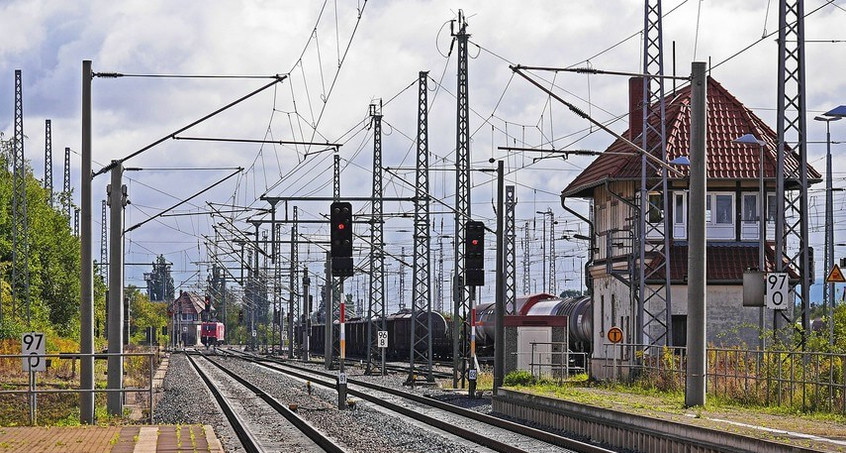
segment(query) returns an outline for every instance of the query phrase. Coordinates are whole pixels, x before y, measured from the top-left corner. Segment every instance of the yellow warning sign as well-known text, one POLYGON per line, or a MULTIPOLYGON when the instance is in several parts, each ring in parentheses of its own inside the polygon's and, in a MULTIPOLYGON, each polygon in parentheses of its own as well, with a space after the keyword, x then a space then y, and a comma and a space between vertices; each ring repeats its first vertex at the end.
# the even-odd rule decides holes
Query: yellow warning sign
POLYGON ((838 265, 836 263, 833 267, 826 278, 825 283, 846 283, 846 277, 844 277, 843 273, 838 265))

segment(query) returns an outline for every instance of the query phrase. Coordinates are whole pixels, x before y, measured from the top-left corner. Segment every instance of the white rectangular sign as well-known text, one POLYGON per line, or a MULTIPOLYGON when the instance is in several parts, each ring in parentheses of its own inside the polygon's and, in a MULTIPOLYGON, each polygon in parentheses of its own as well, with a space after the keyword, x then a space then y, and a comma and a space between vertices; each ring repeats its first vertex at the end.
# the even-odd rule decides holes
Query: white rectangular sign
POLYGON ((787 273, 767 273, 765 283, 765 303, 767 308, 777 310, 782 310, 788 308, 789 302, 789 286, 787 273))
POLYGON ((340 372, 339 371, 338 378, 338 384, 341 385, 346 385, 347 383, 347 377, 346 373, 340 372))
POLYGON ((36 356, 46 354, 46 340, 43 333, 35 332, 30 332, 22 334, 22 344, 21 353, 23 356, 22 361, 23 371, 46 371, 46 358, 36 356), (25 357, 31 355, 36 357, 25 357))
POLYGON ((377 344, 378 348, 387 348, 388 346, 388 332, 386 331, 378 331, 377 336, 377 344))

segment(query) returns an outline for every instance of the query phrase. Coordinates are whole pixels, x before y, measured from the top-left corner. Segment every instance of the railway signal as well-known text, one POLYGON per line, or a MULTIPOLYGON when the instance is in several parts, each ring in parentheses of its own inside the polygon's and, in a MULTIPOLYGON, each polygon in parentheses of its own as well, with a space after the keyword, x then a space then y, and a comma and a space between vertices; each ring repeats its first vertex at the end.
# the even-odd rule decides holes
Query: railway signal
POLYGON ((479 221, 467 221, 465 225, 466 236, 465 243, 465 275, 464 282, 465 286, 484 286, 484 238, 485 230, 484 223, 479 221))
POLYGON ((332 260, 332 273, 335 276, 346 277, 353 275, 353 266, 352 255, 353 247, 352 208, 350 202, 332 202, 330 209, 330 253, 332 260))

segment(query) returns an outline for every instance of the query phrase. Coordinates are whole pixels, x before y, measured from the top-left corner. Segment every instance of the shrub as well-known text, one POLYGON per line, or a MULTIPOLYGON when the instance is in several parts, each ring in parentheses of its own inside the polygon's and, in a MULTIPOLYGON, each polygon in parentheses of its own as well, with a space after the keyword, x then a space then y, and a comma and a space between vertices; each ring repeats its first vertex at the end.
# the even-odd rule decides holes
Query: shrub
POLYGON ((523 370, 516 370, 507 374, 504 379, 504 385, 509 386, 520 386, 531 385, 535 383, 536 379, 529 371, 523 370))

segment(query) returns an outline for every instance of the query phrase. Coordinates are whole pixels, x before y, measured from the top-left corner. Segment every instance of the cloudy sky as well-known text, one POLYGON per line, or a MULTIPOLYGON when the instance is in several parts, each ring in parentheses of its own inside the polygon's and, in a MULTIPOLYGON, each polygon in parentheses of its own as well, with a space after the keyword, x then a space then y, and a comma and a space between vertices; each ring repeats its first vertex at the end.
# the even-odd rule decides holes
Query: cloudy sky
MULTIPOLYGON (((287 79, 180 135, 184 136, 340 143, 342 195, 369 196, 372 177, 372 131, 369 127, 368 105, 382 100, 384 120, 383 157, 386 196, 410 197, 413 193, 417 99, 418 72, 429 71, 431 194, 451 205, 455 176, 446 172, 455 160, 455 55, 452 51, 451 22, 463 8, 472 35, 469 62, 473 169, 490 169, 489 158, 505 159, 508 183, 517 185, 519 241, 528 223, 532 266, 531 290, 542 290, 542 211, 552 210, 557 236, 587 230, 559 207, 558 192, 590 162, 587 158, 533 160, 541 154, 505 154, 496 147, 513 146, 603 150, 613 139, 563 108, 509 70, 508 64, 593 68, 633 72, 641 70, 643 2, 634 0, 530 1, 480 0, 324 1, 106 1, 8 0, 0 3, 4 35, 0 43, 0 132, 12 133, 14 69, 23 70, 26 154, 37 177, 44 176, 44 120, 53 120, 54 187, 62 188, 62 150, 71 147, 75 203, 79 204, 80 95, 82 59, 92 59, 94 71, 139 75, 287 75, 287 79)), ((200 213, 235 207, 267 208, 259 196, 332 196, 332 153, 321 147, 169 140, 124 163, 143 170, 125 173, 130 199, 125 225, 132 226, 225 177, 236 166, 244 171, 175 211, 185 215, 160 218, 128 234, 127 262, 149 262, 162 253, 173 265, 176 283, 186 289, 206 279, 209 255, 204 236, 214 237, 212 224, 228 221, 200 213)), ((688 74, 692 60, 709 61, 715 78, 775 129, 777 66, 777 2, 770 0, 670 0, 664 2, 665 73, 688 74)), ((242 78, 230 79, 126 77, 93 80, 94 169, 126 156, 267 83, 268 79, 242 78)), ((846 2, 811 0, 805 1, 807 100, 810 117, 846 102, 846 52, 842 25, 846 22, 846 2)), ((626 77, 537 74, 556 86, 557 93, 620 133, 627 128, 626 77)), ((557 289, 578 288, 580 260, 586 245, 558 239, 556 243, 557 289)), ((389 254, 412 253, 411 218, 392 216, 385 225, 389 254)), ((473 217, 492 219, 493 184, 489 173, 473 172, 473 217)), ((435 263, 441 242, 449 257, 450 236, 453 218, 435 203, 433 211, 435 263)), ((821 187, 811 190, 812 246, 822 251, 824 192, 821 187)), ((809 163, 824 171, 825 128, 809 118, 809 163)), ((299 201, 300 218, 316 219, 328 211, 328 202, 299 201)), ((300 255, 313 272, 321 272, 319 245, 301 246, 300 255)), ((99 209, 108 177, 94 179, 95 237, 100 232, 99 209)), ((129 266, 126 283, 142 286, 147 267, 129 266)), ((385 213, 406 214, 414 212, 410 203, 387 202, 385 213)), ((253 230, 244 221, 257 215, 255 210, 232 214, 236 228, 253 230)), ((388 286, 397 288, 401 266, 389 260, 388 286)), ((834 187, 843 187, 846 167, 835 157, 834 187)), ((325 240, 326 227, 308 224, 299 230, 325 240)), ((841 141, 846 135, 846 123, 832 123, 832 140, 841 141)), ((367 280, 355 278, 348 287, 363 297, 367 280)), ((846 198, 834 198, 840 224, 846 198)), ((410 303, 411 272, 407 269, 405 304, 410 303)), ((354 209, 369 214, 370 205, 359 201, 354 209)), ((518 246, 518 270, 523 248, 518 246)), ((835 156, 844 148, 836 142, 835 156)))

